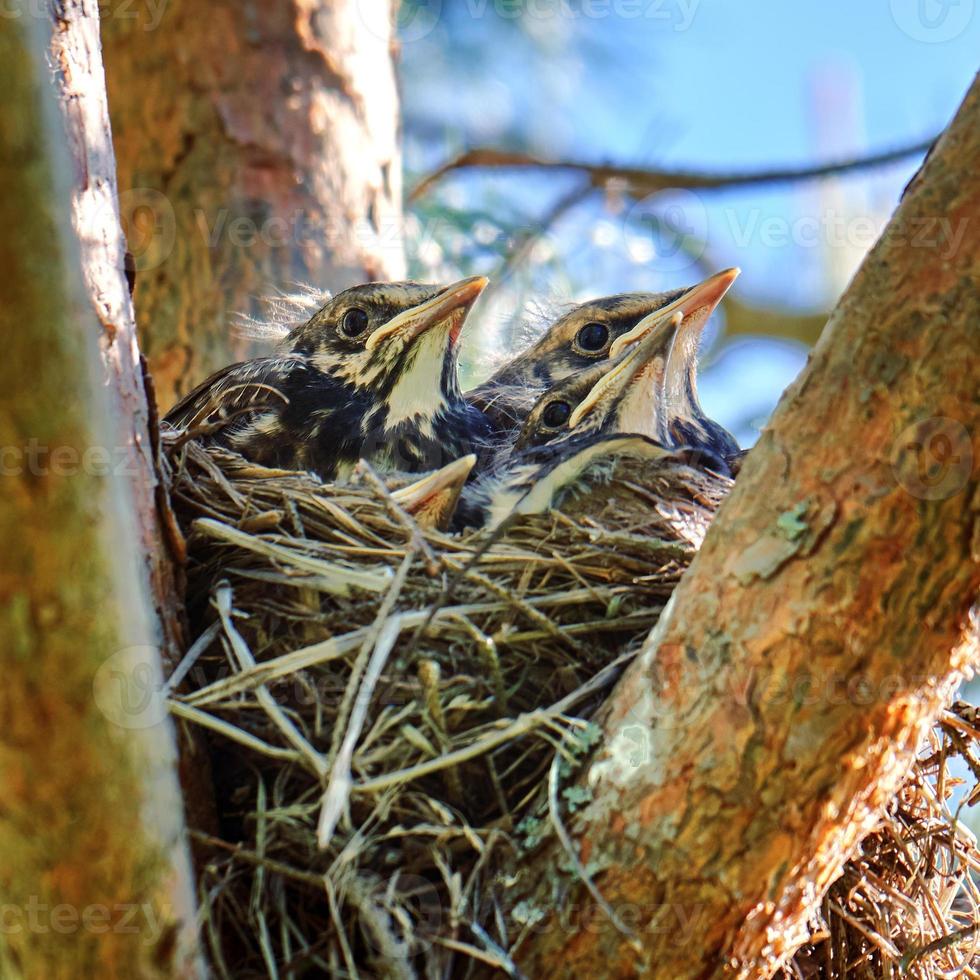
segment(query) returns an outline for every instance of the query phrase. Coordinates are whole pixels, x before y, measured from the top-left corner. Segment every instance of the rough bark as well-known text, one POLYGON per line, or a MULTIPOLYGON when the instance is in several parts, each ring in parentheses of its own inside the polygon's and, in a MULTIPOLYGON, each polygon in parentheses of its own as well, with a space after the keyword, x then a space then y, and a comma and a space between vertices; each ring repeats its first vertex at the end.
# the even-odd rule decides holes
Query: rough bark
POLYGON ((333 290, 362 280, 403 277, 401 233, 401 164, 398 140, 398 107, 392 58, 392 0, 369 3, 329 3, 324 0, 215 0, 204 7, 195 0, 163 0, 109 9, 103 20, 109 92, 120 177, 122 210, 136 269, 136 308, 141 340, 164 408, 207 373, 246 353, 246 342, 233 336, 231 318, 236 313, 261 315, 260 297, 298 281, 333 290))
POLYGON ((181 798, 175 774, 172 730, 159 697, 160 666, 143 549, 153 526, 151 501, 132 492, 140 480, 152 487, 144 405, 125 305, 106 267, 114 245, 112 217, 99 211, 113 195, 107 130, 98 143, 100 73, 91 31, 75 33, 73 4, 61 7, 57 41, 51 45, 51 21, 25 0, 0 17, 0 80, 5 95, 0 120, 0 256, 3 268, 0 322, 6 348, 0 362, 0 444, 2 451, 0 629, 4 637, 3 682, 0 686, 0 896, 0 975, 7 977, 133 977, 198 975, 191 878, 183 834, 181 798), (49 62, 52 52, 60 104, 52 90, 49 62), (74 151, 75 174, 65 148, 66 134, 74 151), (85 233, 82 250, 71 223, 85 233))
POLYGON ((569 863, 559 844, 537 855, 526 867, 518 919, 534 924, 517 955, 528 976, 760 977, 797 947, 807 917, 903 778, 921 736, 977 651, 968 616, 980 588, 980 420, 976 360, 980 344, 980 87, 978 80, 840 303, 800 379, 789 389, 658 627, 606 705, 602 747, 580 778, 590 800, 566 825, 606 909, 560 869, 569 863))
POLYGON ((62 0, 54 27, 51 54, 56 90, 74 168, 71 189, 71 220, 79 243, 84 282, 100 324, 99 344, 109 381, 108 389, 120 434, 120 467, 124 469, 136 499, 135 510, 161 632, 163 658, 170 664, 184 652, 183 626, 178 611, 181 607, 171 550, 175 543, 165 529, 167 515, 158 513, 157 500, 160 485, 151 417, 153 394, 142 370, 133 306, 127 283, 125 265, 126 246, 120 222, 117 198, 118 192, 99 34, 99 6, 97 0, 62 0))
MULTIPOLYGON (((176 666, 186 647, 183 610, 183 543, 159 475, 154 390, 141 361, 134 311, 126 276, 126 244, 120 223, 117 182, 100 39, 100 17, 98 0, 62 0, 54 26, 51 50, 55 89, 72 159, 71 222, 78 240, 85 286, 101 327, 99 339, 118 436, 116 466, 119 475, 127 477, 140 537, 140 552, 147 571, 162 661, 168 672, 176 666)), ((197 828, 213 829, 215 818, 209 764, 203 746, 197 745, 191 729, 181 729, 180 774, 190 823, 197 828)))

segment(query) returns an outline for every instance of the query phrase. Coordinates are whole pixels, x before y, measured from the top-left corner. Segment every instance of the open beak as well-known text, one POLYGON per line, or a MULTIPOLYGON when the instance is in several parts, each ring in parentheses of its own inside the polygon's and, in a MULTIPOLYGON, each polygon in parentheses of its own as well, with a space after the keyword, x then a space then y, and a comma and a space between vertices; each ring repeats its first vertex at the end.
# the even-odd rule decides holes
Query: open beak
POLYGON ((631 417, 628 423, 632 426, 628 431, 645 432, 652 427, 660 434, 660 422, 657 407, 665 373, 667 360, 676 334, 684 315, 681 310, 675 308, 674 313, 665 319, 661 310, 646 316, 633 330, 641 340, 632 350, 599 379, 586 396, 573 411, 568 422, 569 429, 573 430, 601 404, 621 402, 633 384, 643 384, 641 395, 642 404, 638 404, 635 420, 631 417))
POLYGON ((452 319, 453 340, 455 341, 467 313, 490 281, 482 275, 461 280, 446 288, 430 300, 399 314, 370 334, 365 343, 365 348, 370 352, 384 341, 394 336, 401 336, 407 344, 433 326, 452 319))
POLYGON ((631 330, 614 341, 609 352, 609 358, 615 358, 630 344, 642 338, 660 318, 670 318, 676 313, 681 313, 682 321, 698 313, 699 322, 705 322, 732 285, 740 273, 740 268, 734 267, 713 275, 688 290, 671 303, 643 319, 631 330))
POLYGON ((420 527, 444 530, 448 527, 463 487, 477 459, 476 454, 470 454, 453 462, 409 485, 393 492, 392 497, 405 511, 412 515, 420 527))

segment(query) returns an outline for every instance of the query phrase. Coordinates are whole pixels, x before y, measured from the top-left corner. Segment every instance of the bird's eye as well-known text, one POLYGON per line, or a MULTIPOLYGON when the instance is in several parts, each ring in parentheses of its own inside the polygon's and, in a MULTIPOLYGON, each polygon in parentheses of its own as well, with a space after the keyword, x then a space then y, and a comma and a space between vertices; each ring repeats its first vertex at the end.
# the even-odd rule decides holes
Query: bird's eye
POLYGON ((360 335, 367 329, 369 322, 368 314, 362 309, 354 307, 346 311, 343 316, 341 322, 341 332, 348 337, 354 338, 360 335))
POLYGON ((607 344, 609 337, 609 329, 601 323, 592 322, 583 326, 579 331, 576 337, 577 344, 584 350, 590 352, 597 352, 602 350, 607 344))
POLYGON ((543 423, 550 428, 558 428, 564 425, 569 419, 571 412, 571 407, 568 402, 560 401, 556 401, 550 403, 545 409, 542 416, 543 423))

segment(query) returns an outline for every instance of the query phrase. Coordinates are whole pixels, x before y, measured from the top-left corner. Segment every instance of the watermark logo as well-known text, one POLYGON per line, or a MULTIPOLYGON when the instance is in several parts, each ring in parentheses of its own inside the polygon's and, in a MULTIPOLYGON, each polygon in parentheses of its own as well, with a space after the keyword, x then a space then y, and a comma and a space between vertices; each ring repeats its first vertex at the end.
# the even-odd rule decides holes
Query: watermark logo
POLYGON ((653 263, 659 272, 668 273, 689 271, 703 256, 708 238, 708 220, 707 211, 700 197, 692 191, 684 189, 660 191, 637 201, 627 212, 624 223, 624 242, 626 250, 632 260, 639 264, 653 263))
POLYGON ((121 728, 135 730, 153 727, 167 718, 167 706, 158 666, 159 654, 156 648, 151 646, 132 646, 120 650, 108 658, 97 671, 93 683, 95 704, 109 721, 121 728))
POLYGON ((441 19, 443 4, 442 0, 404 0, 396 5, 396 18, 393 26, 390 19, 390 10, 387 4, 372 0, 358 0, 357 9, 362 22, 370 34, 383 41, 396 40, 403 44, 422 40, 433 31, 441 19))
POLYGON ((398 4, 395 29, 396 37, 403 42, 411 42, 420 40, 428 36, 437 25, 440 19, 442 11, 442 0, 405 0, 398 4))
POLYGON ((41 901, 35 894, 23 906, 10 903, 0 904, 0 936, 37 935, 74 935, 80 933, 99 935, 109 934, 143 935, 143 945, 154 946, 163 934, 167 917, 150 902, 139 903, 91 904, 80 906, 64 903, 52 905, 41 901))
POLYGON ((893 20, 904 33, 914 40, 926 43, 940 43, 950 41, 962 35, 972 21, 975 11, 975 0, 890 0, 890 7, 893 20))
POLYGON ((651 753, 651 736, 648 728, 639 724, 633 724, 622 727, 620 734, 623 741, 623 748, 627 748, 626 761, 630 767, 637 768, 650 761, 651 753))
POLYGON ((172 204, 164 194, 152 188, 136 188, 119 193, 120 219, 136 272, 146 272, 159 267, 171 256, 176 241, 177 229, 176 215, 172 204))
POLYGON ((958 420, 942 417, 937 417, 921 421, 905 429, 898 438, 893 448, 891 464, 896 480, 908 493, 917 498, 927 500, 947 499, 962 491, 970 478, 974 463, 973 450, 969 432, 958 420))

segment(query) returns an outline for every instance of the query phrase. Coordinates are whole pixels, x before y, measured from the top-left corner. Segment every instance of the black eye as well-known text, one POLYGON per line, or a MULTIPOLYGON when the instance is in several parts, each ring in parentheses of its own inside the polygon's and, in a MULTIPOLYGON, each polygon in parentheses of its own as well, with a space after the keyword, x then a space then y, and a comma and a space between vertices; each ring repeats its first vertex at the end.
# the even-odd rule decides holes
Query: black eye
POLYGON ((342 333, 351 338, 359 336, 367 329, 369 322, 368 314, 364 310, 355 307, 346 311, 343 316, 341 322, 341 329, 342 333))
POLYGON ((568 402, 560 401, 556 401, 550 403, 545 409, 542 415, 542 420, 545 425, 551 428, 558 428, 564 425, 569 419, 571 412, 571 407, 568 402))
POLYGON ((591 352, 598 352, 606 346, 609 338, 609 331, 605 325, 592 321, 581 328, 576 337, 577 344, 584 350, 591 352))

